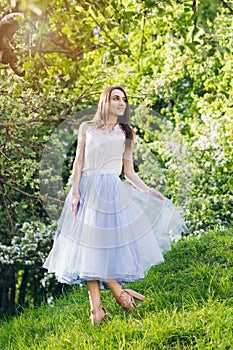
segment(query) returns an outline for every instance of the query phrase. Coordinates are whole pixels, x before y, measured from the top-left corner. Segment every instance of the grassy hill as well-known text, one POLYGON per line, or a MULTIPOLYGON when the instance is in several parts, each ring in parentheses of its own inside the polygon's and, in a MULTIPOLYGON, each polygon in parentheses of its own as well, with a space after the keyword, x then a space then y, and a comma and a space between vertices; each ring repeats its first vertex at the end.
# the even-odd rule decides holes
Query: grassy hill
POLYGON ((153 349, 218 349, 222 350, 233 349, 233 232, 232 228, 222 230, 218 228, 199 237, 189 237, 174 245, 172 251, 165 254, 165 263, 152 268, 145 279, 129 286, 145 294, 146 298, 142 305, 138 304, 137 312, 132 315, 128 315, 117 305, 109 291, 102 292, 104 306, 111 315, 111 320, 94 329, 91 325, 89 318, 89 305, 86 288, 73 287, 66 295, 56 300, 53 307, 44 305, 35 309, 26 310, 23 314, 6 322, 2 322, 0 326, 0 349, 32 350, 37 349, 51 350, 62 349, 102 349, 132 349, 136 350, 153 349))

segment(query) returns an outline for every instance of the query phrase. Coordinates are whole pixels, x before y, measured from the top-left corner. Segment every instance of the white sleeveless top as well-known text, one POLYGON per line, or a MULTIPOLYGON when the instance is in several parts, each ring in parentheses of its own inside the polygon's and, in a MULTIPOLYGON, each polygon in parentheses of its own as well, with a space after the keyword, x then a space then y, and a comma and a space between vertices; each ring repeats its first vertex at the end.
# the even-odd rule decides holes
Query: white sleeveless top
POLYGON ((85 157, 82 171, 83 175, 89 175, 97 173, 102 173, 115 172, 120 176, 122 169, 122 159, 125 148, 125 133, 117 123, 111 132, 98 127, 89 125, 86 131, 85 157))

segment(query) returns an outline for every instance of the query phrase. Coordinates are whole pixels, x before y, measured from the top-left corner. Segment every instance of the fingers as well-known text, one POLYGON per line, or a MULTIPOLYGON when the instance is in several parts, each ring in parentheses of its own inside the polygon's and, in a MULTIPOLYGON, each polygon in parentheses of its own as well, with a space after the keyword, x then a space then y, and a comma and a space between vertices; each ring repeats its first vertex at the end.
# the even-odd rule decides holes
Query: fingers
POLYGON ((73 203, 72 202, 72 207, 71 210, 74 217, 77 209, 77 205, 73 203))
POLYGON ((77 211, 77 208, 80 203, 80 198, 78 201, 74 201, 72 204, 72 206, 71 210, 73 215, 75 216, 77 211))
POLYGON ((164 196, 160 193, 159 192, 155 192, 155 196, 162 200, 165 200, 165 196, 164 196))
POLYGON ((165 197, 160 193, 158 193, 158 195, 161 199, 165 199, 165 197))
POLYGON ((159 194, 159 198, 163 200, 165 200, 165 197, 161 194, 159 194))

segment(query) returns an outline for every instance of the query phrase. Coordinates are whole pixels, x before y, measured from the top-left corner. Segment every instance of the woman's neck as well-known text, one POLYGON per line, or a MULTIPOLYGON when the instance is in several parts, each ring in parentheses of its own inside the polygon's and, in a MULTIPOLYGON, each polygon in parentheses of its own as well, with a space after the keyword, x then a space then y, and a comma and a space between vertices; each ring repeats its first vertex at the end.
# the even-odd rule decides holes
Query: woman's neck
POLYGON ((115 127, 117 124, 118 124, 116 119, 114 120, 108 119, 104 124, 104 128, 109 131, 112 131, 115 127))
POLYGON ((112 117, 111 115, 109 116, 108 117, 106 121, 105 125, 110 125, 117 124, 118 118, 118 117, 113 115, 112 117))
POLYGON ((109 126, 114 126, 118 123, 115 121, 111 121, 113 122, 107 121, 109 122, 104 123, 104 125, 108 126, 111 125, 109 126))

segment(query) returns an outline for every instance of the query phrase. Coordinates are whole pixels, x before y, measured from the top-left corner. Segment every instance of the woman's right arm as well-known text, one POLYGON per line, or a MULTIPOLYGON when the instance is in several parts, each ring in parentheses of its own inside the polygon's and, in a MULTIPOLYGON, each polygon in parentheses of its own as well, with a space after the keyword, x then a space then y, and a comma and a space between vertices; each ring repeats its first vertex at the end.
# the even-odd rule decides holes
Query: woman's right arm
POLYGON ((72 212, 74 216, 76 215, 77 207, 80 202, 79 183, 80 183, 81 173, 83 167, 85 152, 85 148, 86 132, 87 124, 84 122, 80 125, 78 135, 78 140, 75 159, 73 164, 72 177, 73 192, 72 193, 72 212))

